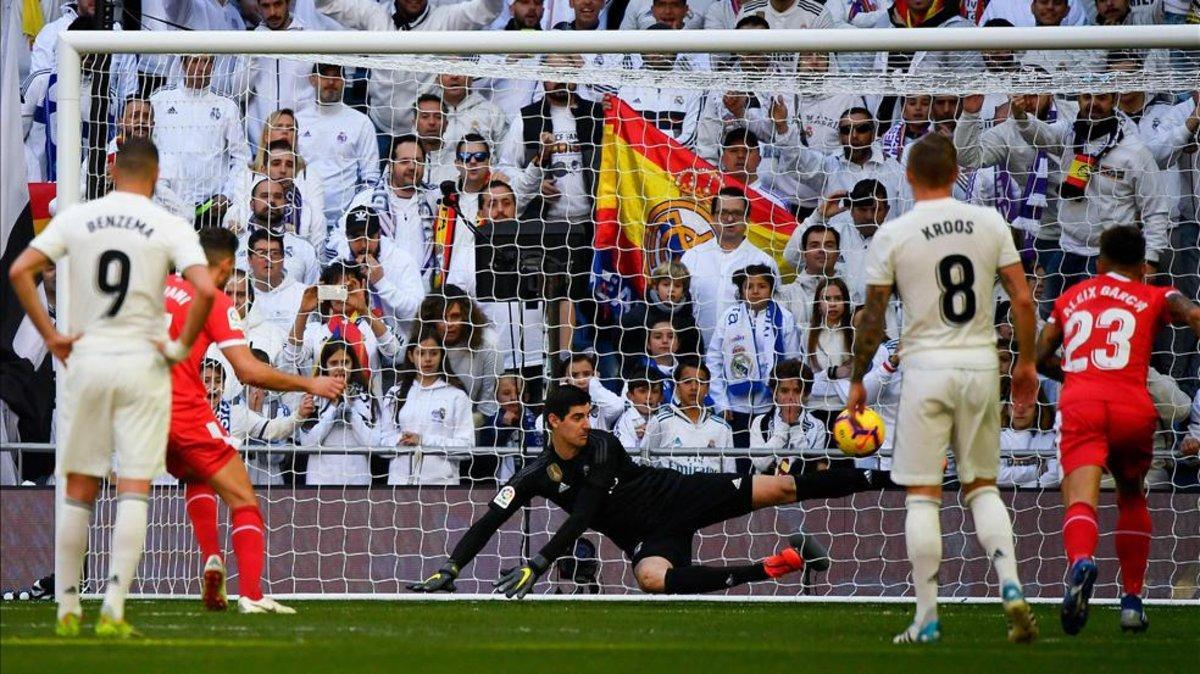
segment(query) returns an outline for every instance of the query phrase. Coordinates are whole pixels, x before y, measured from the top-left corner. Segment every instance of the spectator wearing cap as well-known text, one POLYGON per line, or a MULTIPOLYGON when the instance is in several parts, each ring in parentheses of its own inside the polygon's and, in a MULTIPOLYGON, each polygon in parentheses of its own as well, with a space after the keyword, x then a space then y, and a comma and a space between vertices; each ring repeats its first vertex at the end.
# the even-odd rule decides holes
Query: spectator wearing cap
MULTIPOLYGON (((287 203, 285 183, 260 176, 251 189, 248 220, 234 229, 239 232, 240 243, 237 264, 240 269, 249 269, 249 245, 252 234, 258 230, 266 230, 283 242, 283 266, 288 276, 303 284, 313 284, 320 273, 320 265, 315 251, 309 242, 285 228, 287 203)), ((230 218, 246 212, 241 209, 230 210, 230 218)))
POLYGON ((427 290, 415 261, 392 240, 382 237, 379 213, 367 206, 357 206, 346 215, 345 238, 338 251, 339 258, 355 262, 364 270, 371 310, 380 314, 396 334, 405 334, 410 320, 416 316, 422 298, 427 290))
POLYGON ((346 210, 359 188, 376 183, 380 177, 378 147, 374 127, 367 116, 345 104, 343 100, 345 81, 342 66, 334 64, 316 64, 309 78, 316 94, 316 105, 297 112, 298 154, 311 158, 311 167, 324 183, 324 219, 328 226, 334 226, 346 210))
MULTIPOLYGON (((382 238, 390 241, 389 246, 403 250, 416 264, 427 286, 432 272, 433 205, 434 199, 424 180, 426 169, 426 151, 416 136, 410 134, 393 138, 390 147, 389 159, 378 181, 352 197, 347 213, 361 207, 368 207, 378 216, 382 238)), ((330 236, 336 249, 344 249, 346 217, 342 216, 341 223, 330 236)))
MULTIPOLYGON (((476 30, 488 26, 504 8, 504 0, 470 0, 454 4, 434 4, 427 0, 396 0, 392 3, 381 3, 374 0, 316 0, 317 9, 350 30, 391 31, 423 31, 476 30)), ((369 113, 381 135, 398 136, 412 132, 414 107, 419 93, 434 87, 435 77, 383 68, 372 70, 368 84, 369 113)))
POLYGON ((155 122, 152 138, 161 154, 168 157, 178 169, 179 198, 196 208, 214 199, 227 208, 236 196, 236 178, 249 162, 250 152, 240 110, 232 100, 213 93, 210 89, 213 60, 212 55, 184 55, 180 60, 183 77, 177 86, 157 91, 149 97, 155 122))
POLYGON ((719 318, 736 301, 737 289, 733 283, 734 273, 752 264, 765 264, 778 278, 778 269, 774 259, 752 244, 747 238, 749 201, 743 189, 736 187, 725 187, 712 197, 711 205, 713 237, 694 246, 684 253, 679 261, 690 271, 696 322, 705 343, 709 344, 719 318))

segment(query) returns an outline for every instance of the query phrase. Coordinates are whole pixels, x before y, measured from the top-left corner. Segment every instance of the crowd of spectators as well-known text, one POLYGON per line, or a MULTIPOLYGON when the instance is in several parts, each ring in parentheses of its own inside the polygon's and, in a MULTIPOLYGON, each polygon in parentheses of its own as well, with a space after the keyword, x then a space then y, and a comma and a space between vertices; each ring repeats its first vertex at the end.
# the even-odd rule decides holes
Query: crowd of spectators
MULTIPOLYGON (((820 468, 836 457, 828 430, 847 395, 854 328, 864 295, 863 260, 874 233, 913 205, 904 175, 907 145, 929 132, 953 138, 962 164, 956 197, 996 207, 1010 223, 1044 317, 1061 290, 1094 272, 1100 231, 1133 221, 1147 234, 1151 278, 1200 300, 1200 93, 1192 91, 1093 91, 1070 95, 828 95, 591 85, 503 78, 505 64, 661 71, 668 82, 698 71, 917 72, 940 68, 1047 73, 1070 69, 1148 72, 1188 61, 1189 52, 1114 52, 805 55, 605 54, 481 57, 497 77, 358 68, 292 59, 196 55, 92 61, 85 84, 110 68, 109 153, 127 137, 150 136, 162 155, 157 201, 200 226, 226 226, 240 236, 239 269, 227 286, 257 355, 283 369, 345 377, 346 395, 335 403, 242 388, 217 353, 204 366, 214 408, 245 444, 256 482, 300 485, 456 484, 463 479, 502 480, 519 467, 519 452, 542 445, 539 400, 546 385, 575 385, 593 394, 593 427, 612 430, 632 452, 684 471, 792 471, 820 468), (693 246, 648 270, 645 296, 628 299, 617 316, 602 311, 589 289, 603 118, 614 94, 723 175, 726 187, 696 205, 711 227, 693 246), (794 214, 797 225, 783 251, 764 251, 749 237, 750 190, 794 214), (526 266, 530 239, 546 252, 538 267, 526 266), (758 450, 749 458, 683 449, 758 450), (396 448, 393 453, 344 453, 362 446, 396 448), (270 451, 292 443, 312 452, 270 451), (479 268, 484 248, 493 268, 479 268)), ((253 0, 148 0, 142 3, 145 30, 648 30, 909 29, 961 26, 1141 25, 1200 21, 1196 0, 826 0, 253 0)), ((1160 479, 1194 484, 1200 439, 1200 348, 1184 332, 1167 330, 1157 347, 1149 385, 1162 417, 1160 479)), ((94 0, 67 3, 36 38, 23 91, 29 181, 54 181, 55 50, 63 30, 98 30, 94 0)), ((1005 416, 1003 483, 1026 488, 1057 485, 1053 424, 1058 385, 1046 379, 1037 412, 1005 416)), ((866 384, 872 405, 893 422, 903 368, 898 299, 866 384)), ((13 339, 12 352, 31 363, 23 377, 47 372, 48 356, 26 324, 13 339)), ((1005 297, 996 291, 997 348, 1006 368, 1014 348, 1005 297)), ((863 463, 887 469, 891 437, 881 453, 863 463)), ((5 414, 10 440, 19 415, 10 403, 5 414)), ((43 286, 53 305, 52 275, 43 286)))

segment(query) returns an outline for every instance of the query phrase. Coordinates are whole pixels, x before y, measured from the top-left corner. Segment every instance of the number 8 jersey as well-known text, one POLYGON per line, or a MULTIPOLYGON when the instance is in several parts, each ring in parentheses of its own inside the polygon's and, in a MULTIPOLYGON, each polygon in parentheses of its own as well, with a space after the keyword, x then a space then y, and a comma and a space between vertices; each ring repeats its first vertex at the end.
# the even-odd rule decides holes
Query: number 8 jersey
POLYGON ((1065 403, 1072 399, 1101 400, 1124 402, 1149 401, 1147 378, 1154 341, 1159 331, 1170 319, 1166 299, 1179 291, 1174 288, 1148 285, 1111 272, 1072 286, 1057 299, 1049 319, 1063 329, 1062 370, 1066 374, 1061 400, 1065 403))
POLYGON ((105 197, 69 207, 57 215, 48 227, 29 244, 55 262, 69 255, 68 291, 69 297, 67 321, 64 332, 83 333, 74 350, 80 353, 154 351, 154 340, 166 340, 167 334, 163 303, 164 281, 172 266, 182 270, 194 265, 206 266, 207 262, 196 233, 188 223, 139 195, 127 192, 113 192, 105 197))
POLYGON ((865 271, 866 285, 894 286, 902 302, 904 323, 901 336, 901 355, 906 368, 985 370, 998 368, 994 319, 994 290, 997 271, 1021 261, 1007 224, 995 210, 947 198, 918 201, 908 213, 882 225, 869 246, 865 271))

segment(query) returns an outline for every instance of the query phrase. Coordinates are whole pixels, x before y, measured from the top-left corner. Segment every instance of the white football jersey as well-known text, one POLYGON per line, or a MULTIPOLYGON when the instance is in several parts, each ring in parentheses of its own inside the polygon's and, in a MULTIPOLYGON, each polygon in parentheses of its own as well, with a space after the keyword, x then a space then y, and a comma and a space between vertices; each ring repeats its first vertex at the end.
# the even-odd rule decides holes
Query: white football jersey
POLYGON ((163 301, 164 281, 172 266, 181 270, 196 265, 207 265, 206 257, 191 225, 140 195, 115 191, 100 199, 72 206, 57 215, 31 245, 56 263, 65 256, 69 258, 69 309, 64 333, 82 334, 75 347, 79 352, 152 350, 156 340, 164 340, 168 337, 163 301))
POLYGON ((990 369, 997 367, 993 297, 997 270, 1021 262, 1008 226, 997 211, 948 198, 918 202, 908 213, 883 225, 870 243, 864 277, 867 285, 894 285, 903 303, 904 323, 901 335, 902 355, 906 368, 928 366, 943 368, 990 369))

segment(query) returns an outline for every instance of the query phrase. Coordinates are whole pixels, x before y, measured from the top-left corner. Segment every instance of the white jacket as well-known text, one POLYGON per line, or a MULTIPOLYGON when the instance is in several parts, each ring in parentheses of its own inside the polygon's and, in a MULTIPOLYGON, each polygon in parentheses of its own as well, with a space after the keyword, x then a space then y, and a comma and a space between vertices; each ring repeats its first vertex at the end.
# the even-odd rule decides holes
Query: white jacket
POLYGON ((306 485, 331 485, 366 486, 371 483, 370 464, 368 455, 336 453, 338 449, 373 446, 378 442, 377 423, 374 400, 368 392, 347 393, 342 400, 334 402, 322 400, 318 402, 317 420, 301 431, 300 444, 306 447, 329 448, 330 453, 309 453, 306 476, 306 485))
POLYGON ((706 343, 710 341, 718 320, 736 300, 737 294, 732 279, 735 272, 753 264, 764 264, 771 268, 778 280, 778 268, 773 258, 746 239, 733 251, 722 250, 715 238, 692 247, 681 256, 680 261, 689 271, 696 323, 706 343))
MULTIPOLYGON (((328 257, 328 229, 323 215, 324 189, 322 179, 308 166, 303 170, 297 173, 292 182, 300 197, 300 217, 294 233, 304 238, 311 244, 319 259, 323 261, 328 257)), ((246 164, 238 167, 231 177, 234 187, 233 203, 226 215, 224 226, 240 234, 251 213, 251 202, 253 186, 265 176, 251 170, 246 164)))
POLYGON ((355 194, 330 235, 330 245, 336 250, 345 250, 345 226, 348 212, 359 206, 370 206, 380 216, 385 236, 393 245, 407 253, 416 264, 425 282, 429 283, 433 263, 432 254, 434 211, 436 200, 432 193, 423 188, 418 188, 412 197, 406 198, 400 197, 387 185, 377 183, 355 194))
POLYGON ((646 427, 643 447, 648 450, 676 450, 678 454, 653 456, 652 465, 671 468, 685 474, 731 472, 736 472, 736 460, 731 457, 689 455, 688 450, 703 449, 730 449, 734 447, 732 429, 725 420, 706 409, 702 411, 699 419, 695 424, 674 403, 662 407, 653 415, 646 427))
MULTIPOLYGON (((360 316, 356 324, 361 333, 369 361, 367 365, 371 376, 370 395, 377 399, 381 398, 382 384, 381 369, 385 364, 390 365, 401 351, 401 343, 390 330, 386 330, 381 337, 376 337, 367 318, 360 316)), ((297 345, 289 341, 280 355, 281 365, 294 372, 305 373, 312 371, 324 345, 333 334, 326 320, 308 323, 305 329, 302 343, 297 345)))
MULTIPOLYGON (((314 67, 311 62, 263 57, 248 58, 242 76, 248 86, 239 90, 248 92, 246 104, 246 124, 249 141, 255 148, 260 141, 263 128, 270 114, 276 110, 286 108, 298 113, 315 105, 315 93, 309 78, 314 67)), ((290 25, 284 30, 291 31, 315 30, 293 14, 290 25)), ((271 31, 265 24, 260 24, 255 30, 261 32, 271 31)))
MULTIPOLYGON (((505 6, 504 0, 471 0, 451 5, 435 6, 431 3, 423 14, 407 25, 398 26, 394 16, 394 7, 390 2, 386 5, 370 0, 317 0, 317 9, 350 30, 395 31, 419 30, 424 31, 468 30, 480 29, 491 23, 505 6)), ((394 136, 412 132, 413 111, 418 94, 428 89, 435 79, 434 74, 418 74, 382 69, 371 70, 368 86, 370 116, 379 130, 394 136)))
POLYGON ((802 410, 796 424, 790 425, 783 422, 778 409, 752 418, 749 427, 751 449, 767 449, 774 450, 774 456, 753 456, 751 461, 758 472, 765 472, 773 462, 779 462, 778 466, 779 472, 787 472, 782 460, 804 457, 827 456, 830 442, 828 432, 824 424, 806 410, 802 410))
POLYGON ((646 431, 652 414, 648 417, 642 415, 640 411, 634 406, 630 405, 617 420, 613 427, 612 431, 625 449, 632 454, 636 451, 640 452, 645 447, 646 431))
POLYGON ((771 299, 763 310, 752 312, 746 302, 739 302, 726 311, 712 335, 705 359, 712 376, 710 391, 717 412, 732 411, 742 413, 762 413, 771 407, 770 377, 776 363, 781 360, 799 358, 801 349, 794 318, 790 311, 771 299))
POLYGON ((180 86, 156 91, 150 98, 154 113, 153 140, 161 153, 172 157, 180 171, 179 196, 186 204, 198 204, 217 194, 222 194, 231 200, 237 195, 235 178, 248 162, 250 155, 240 111, 234 101, 207 90, 196 90, 180 86))
POLYGON ((332 105, 317 104, 297 115, 299 155, 312 158, 309 166, 320 178, 324 185, 323 211, 326 222, 330 225, 335 225, 346 211, 347 207, 359 188, 377 182, 380 176, 378 146, 374 127, 366 115, 340 102, 332 105))
MULTIPOLYGON (((316 252, 308 241, 286 230, 283 234, 284 259, 283 263, 288 277, 306 285, 315 284, 318 280, 321 268, 316 252)), ((238 239, 238 247, 235 256, 235 266, 239 269, 249 272, 248 253, 250 232, 257 226, 252 225, 243 227, 238 239)))
MULTIPOLYGON (((369 286, 373 301, 377 298, 385 321, 397 335, 407 334, 410 321, 416 316, 421 302, 428 290, 417 266, 410 256, 391 239, 380 239, 379 261, 384 273, 379 281, 369 286)), ((343 237, 336 249, 336 258, 345 260, 350 258, 349 245, 343 237)))
POLYGON ((397 446, 404 431, 421 436, 418 448, 401 448, 407 450, 425 447, 444 449, 461 447, 464 451, 458 456, 439 454, 424 455, 419 452, 399 455, 389 463, 388 485, 417 484, 457 485, 459 481, 459 466, 463 457, 469 454, 467 450, 475 445, 474 426, 470 400, 462 390, 441 379, 427 387, 414 382, 403 401, 399 399, 400 387, 396 386, 389 391, 385 399, 380 427, 380 445, 397 446))
POLYGON ((479 93, 469 90, 467 95, 456 107, 446 103, 446 127, 442 137, 444 144, 452 153, 459 140, 468 134, 479 134, 487 140, 494 156, 499 153, 500 146, 508 131, 509 121, 502 110, 479 93))
POLYGON ((287 334, 291 332, 298 309, 307 286, 298 280, 285 276, 284 280, 275 288, 268 290, 263 290, 256 284, 254 291, 254 300, 253 309, 260 314, 264 322, 277 328, 287 334))

